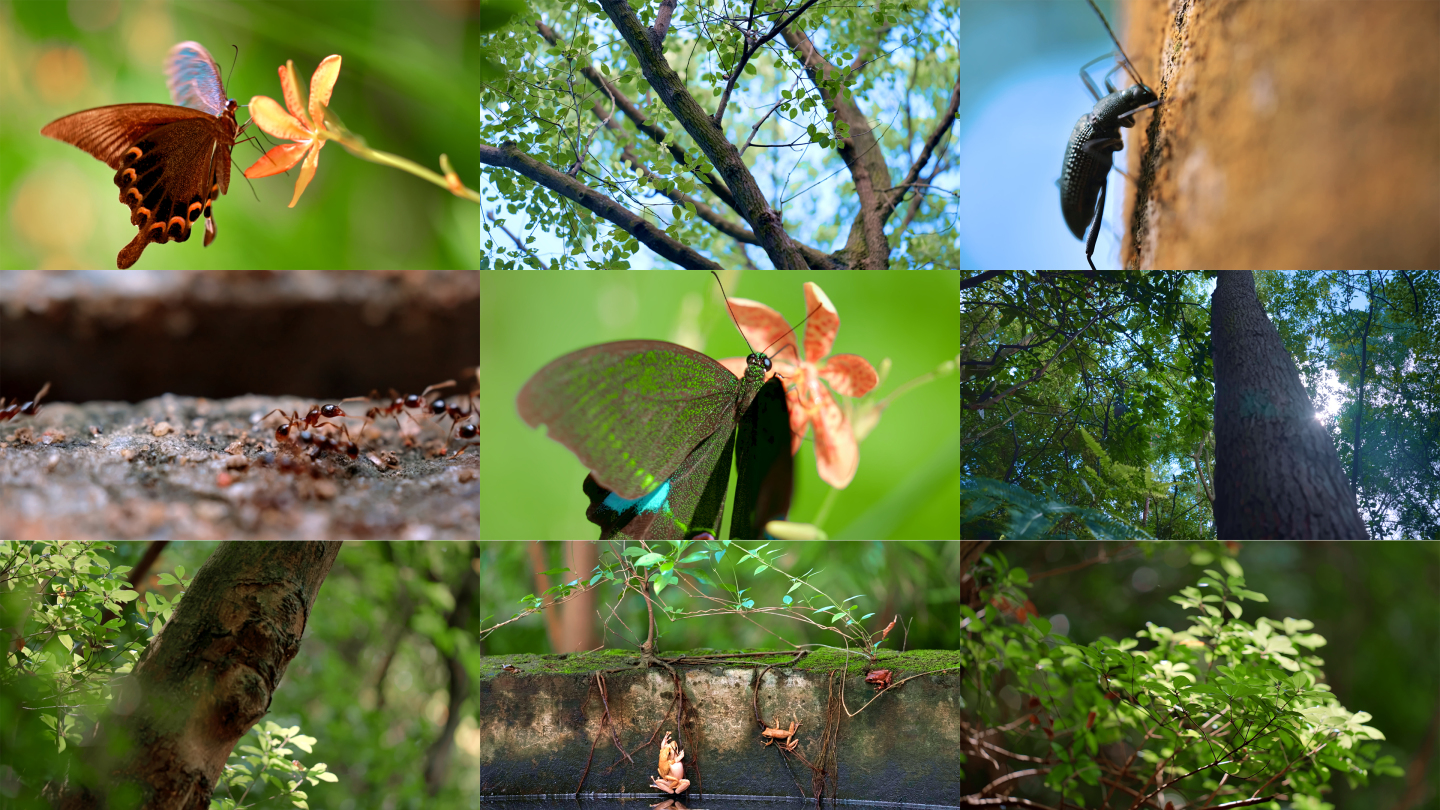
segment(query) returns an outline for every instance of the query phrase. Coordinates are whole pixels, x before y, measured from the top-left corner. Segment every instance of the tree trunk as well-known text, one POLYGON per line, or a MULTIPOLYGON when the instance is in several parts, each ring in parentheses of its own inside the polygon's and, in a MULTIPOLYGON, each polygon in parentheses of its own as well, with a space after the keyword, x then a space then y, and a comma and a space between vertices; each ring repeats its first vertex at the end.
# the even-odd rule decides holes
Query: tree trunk
POLYGON ((1246 0, 1133 0, 1125 4, 1129 25, 1125 45, 1140 74, 1161 97, 1161 107, 1143 115, 1125 152, 1138 190, 1126 198, 1129 233, 1122 258, 1126 266, 1145 269, 1430 268, 1440 266, 1440 181, 1440 3, 1309 0, 1305 2, 1250 2, 1246 0))
POLYGON ((1258 299, 1251 271, 1221 272, 1212 299, 1211 320, 1215 385, 1215 428, 1216 448, 1214 515, 1218 539, 1368 539, 1333 442, 1318 419, 1299 378, 1298 370, 1258 299))
POLYGON ((1362 427, 1365 411, 1366 374, 1368 361, 1368 335, 1374 318, 1375 304, 1371 272, 1367 271, 1369 305, 1364 330, 1362 334, 1357 403, 1357 409, 1354 426, 1352 470, 1351 475, 1352 493, 1358 502, 1358 490, 1360 485, 1361 465, 1362 427))
POLYGON ((342 545, 339 541, 280 543, 224 543, 202 566, 171 619, 145 649, 131 674, 116 683, 115 697, 92 742, 84 747, 58 805, 61 810, 144 807, 148 810, 206 810, 231 750, 252 725, 267 713, 273 695, 291 659, 296 655, 316 596, 342 545))

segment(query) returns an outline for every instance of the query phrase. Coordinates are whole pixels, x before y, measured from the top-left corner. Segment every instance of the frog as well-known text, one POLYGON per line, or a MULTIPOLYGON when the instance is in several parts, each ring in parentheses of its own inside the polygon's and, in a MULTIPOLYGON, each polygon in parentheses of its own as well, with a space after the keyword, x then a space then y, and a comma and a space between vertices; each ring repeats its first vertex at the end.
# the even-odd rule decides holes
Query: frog
POLYGON ((793 751, 798 743, 798 739, 794 737, 796 731, 799 725, 798 721, 792 716, 792 722, 787 730, 781 727, 777 718, 774 722, 774 728, 768 727, 762 731, 762 736, 765 746, 774 743, 779 743, 779 747, 787 751, 793 751))
POLYGON ((679 742, 670 740, 670 733, 666 732, 662 740, 659 752, 658 764, 659 776, 652 781, 652 786, 667 793, 676 794, 685 792, 690 784, 690 780, 684 778, 684 766, 682 762, 685 752, 679 748, 679 742))

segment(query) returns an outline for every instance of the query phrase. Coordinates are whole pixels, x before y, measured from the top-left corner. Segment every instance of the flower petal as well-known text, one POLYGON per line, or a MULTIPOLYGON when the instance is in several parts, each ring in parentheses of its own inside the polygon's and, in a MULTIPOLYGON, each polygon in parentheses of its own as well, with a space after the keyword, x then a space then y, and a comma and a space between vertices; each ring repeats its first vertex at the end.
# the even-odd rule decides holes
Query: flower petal
POLYGON ((815 449, 819 478, 837 489, 846 487, 853 479, 858 469, 858 447, 845 413, 822 386, 816 402, 819 417, 811 420, 815 427, 815 449))
POLYGON ((796 455, 801 447, 811 420, 811 415, 802 401, 798 387, 786 390, 787 403, 792 439, 791 456, 796 455))
POLYGON ((318 164, 318 155, 323 142, 319 142, 307 155, 296 183, 295 191, 289 206, 293 208, 315 174, 318 164))
POLYGON ((341 66, 342 58, 338 55, 330 55, 320 62, 312 76, 309 104, 310 115, 317 127, 324 122, 323 107, 328 106, 341 66))
POLYGON ((765 351, 772 359, 777 356, 788 346, 793 349, 795 341, 790 329, 783 316, 769 306, 752 300, 740 298, 729 298, 730 311, 748 343, 757 351, 765 351))
POLYGON ((291 168, 303 158, 308 147, 308 143, 303 143, 278 145, 270 150, 243 172, 244 176, 251 179, 263 178, 284 172, 291 168))
POLYGON ((302 101, 303 87, 296 71, 292 60, 287 60, 286 64, 279 67, 279 74, 283 95, 287 108, 295 117, 303 122, 307 130, 313 129, 313 122, 306 117, 305 107, 302 101))
POLYGON ((856 397, 863 396, 873 390, 878 383, 878 374, 871 364, 861 356, 850 354, 838 354, 827 358, 825 365, 819 372, 820 376, 827 381, 835 392, 842 395, 856 397))
POLYGON ((248 109, 252 120, 263 131, 275 138, 296 141, 308 140, 313 136, 305 123, 281 107, 277 101, 265 96, 256 96, 251 99, 248 109))
POLYGON ((817 362, 829 354, 838 331, 840 323, 838 312, 821 288, 813 282, 804 283, 807 316, 805 340, 806 358, 812 362, 817 362))

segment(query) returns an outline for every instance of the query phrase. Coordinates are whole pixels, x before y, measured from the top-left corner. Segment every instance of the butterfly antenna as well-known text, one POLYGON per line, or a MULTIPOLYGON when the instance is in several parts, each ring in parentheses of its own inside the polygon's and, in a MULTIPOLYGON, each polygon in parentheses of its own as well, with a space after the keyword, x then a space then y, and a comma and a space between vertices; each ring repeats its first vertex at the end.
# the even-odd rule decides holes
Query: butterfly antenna
MULTIPOLYGON (((808 321, 809 317, 821 308, 822 304, 817 304, 806 316, 789 329, 787 334, 794 336, 796 328, 808 321)), ((792 349, 796 354, 796 360, 799 361, 798 349, 796 340, 791 342, 781 347, 781 351, 788 347, 792 349)), ((784 339, 783 335, 763 350, 769 355, 769 348, 784 339)))
POLYGON ((726 305, 726 311, 731 315, 732 321, 736 326, 751 353, 754 354, 754 348, 750 346, 739 323, 730 307, 728 297, 718 274, 715 270, 710 271, 715 278, 719 286, 726 305))

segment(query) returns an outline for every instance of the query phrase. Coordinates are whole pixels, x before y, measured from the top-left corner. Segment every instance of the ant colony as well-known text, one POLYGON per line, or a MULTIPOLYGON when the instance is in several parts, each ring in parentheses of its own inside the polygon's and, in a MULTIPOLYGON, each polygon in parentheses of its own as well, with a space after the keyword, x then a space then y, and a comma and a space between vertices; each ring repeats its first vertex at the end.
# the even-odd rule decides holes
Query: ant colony
MULTIPOLYGON (((257 420, 257 424, 277 413, 282 421, 273 430, 278 450, 284 451, 276 461, 282 469, 297 470, 321 459, 327 454, 343 454, 355 461, 361 454, 360 441, 379 438, 379 431, 371 426, 378 418, 393 417, 406 447, 416 446, 427 425, 443 428, 440 419, 450 419, 441 456, 454 459, 475 443, 479 427, 469 418, 477 412, 473 394, 447 400, 437 394, 433 400, 428 398, 433 391, 454 386, 454 379, 426 387, 420 394, 400 394, 392 388, 388 399, 382 398, 375 390, 365 397, 349 397, 340 402, 379 401, 385 404, 368 408, 362 425, 352 437, 347 425, 333 420, 361 418, 347 413, 337 404, 313 405, 303 417, 298 411, 272 410, 257 420), (462 441, 454 453, 450 453, 451 444, 457 438, 462 441)), ((393 452, 383 451, 377 455, 368 453, 367 458, 379 468, 398 467, 398 459, 393 452)))

